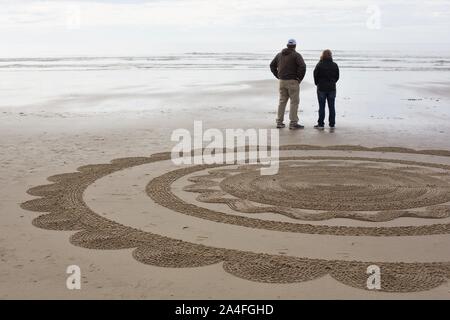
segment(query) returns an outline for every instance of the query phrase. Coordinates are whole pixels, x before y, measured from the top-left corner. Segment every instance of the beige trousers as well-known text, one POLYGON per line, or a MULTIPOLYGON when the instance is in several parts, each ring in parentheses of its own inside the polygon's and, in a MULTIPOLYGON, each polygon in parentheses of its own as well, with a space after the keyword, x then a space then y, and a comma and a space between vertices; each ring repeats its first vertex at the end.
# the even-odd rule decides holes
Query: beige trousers
POLYGON ((284 120, 284 116, 287 103, 290 98, 290 111, 289 116, 291 123, 297 123, 299 119, 298 118, 299 94, 300 90, 300 86, 298 80, 279 80, 279 94, 280 94, 278 110, 277 123, 282 123, 284 120))

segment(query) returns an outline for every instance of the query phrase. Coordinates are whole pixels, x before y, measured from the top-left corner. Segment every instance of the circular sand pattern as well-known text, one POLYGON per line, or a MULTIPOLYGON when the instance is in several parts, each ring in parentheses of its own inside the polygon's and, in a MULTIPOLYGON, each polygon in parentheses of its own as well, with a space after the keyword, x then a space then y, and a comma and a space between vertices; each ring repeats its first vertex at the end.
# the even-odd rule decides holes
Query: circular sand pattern
POLYGON ((272 205, 287 205, 291 207, 298 208, 321 210, 355 210, 359 211, 372 210, 407 209, 444 203, 450 201, 450 189, 448 184, 441 180, 416 173, 411 173, 400 170, 334 166, 319 167, 315 166, 283 166, 276 176, 260 176, 259 169, 226 178, 220 185, 222 189, 237 197, 272 205))
POLYGON ((423 167, 408 167, 387 163, 348 161, 333 161, 326 160, 317 162, 305 161, 290 161, 281 164, 278 174, 267 176, 260 175, 260 166, 242 166, 236 169, 222 169, 210 170, 207 175, 199 175, 188 178, 193 184, 185 187, 184 191, 200 193, 198 201, 210 203, 226 203, 234 210, 246 213, 259 213, 266 212, 279 213, 296 219, 307 220, 322 220, 339 217, 370 221, 387 221, 404 216, 423 218, 444 218, 450 215, 449 207, 439 205, 450 202, 450 184, 446 179, 442 179, 444 171, 439 172, 423 167), (405 210, 423 207, 423 210, 405 210))
MULTIPOLYGON (((177 180, 193 173, 217 167, 223 167, 223 165, 197 165, 168 172, 152 180, 147 187, 147 193, 155 202, 174 211, 199 218, 224 223, 252 228, 288 232, 350 236, 404 236, 442 234, 450 234, 450 223, 445 223, 428 225, 389 227, 358 227, 303 224, 265 220, 237 215, 226 215, 220 211, 208 209, 182 200, 172 192, 171 185, 177 180)), ((213 179, 226 177, 230 172, 253 171, 255 166, 244 166, 237 169, 214 170, 209 176, 201 176, 190 179, 196 184, 185 187, 185 191, 196 192, 202 194, 198 199, 205 202, 226 204, 234 210, 249 213, 275 212, 293 218, 305 220, 323 220, 333 218, 351 218, 370 221, 387 221, 400 217, 407 217, 444 218, 450 216, 450 204, 444 204, 429 206, 418 211, 391 209, 379 212, 372 213, 335 210, 311 214, 280 206, 262 207, 253 205, 246 199, 231 199, 222 191, 214 190, 210 188, 220 185, 213 179)), ((408 166, 403 170, 404 174, 414 166, 442 170, 433 174, 448 179, 449 165, 392 159, 324 156, 307 156, 301 157, 293 156, 280 158, 280 162, 294 161, 359 161, 364 162, 369 161, 380 164, 394 164, 408 166)), ((438 189, 431 185, 421 187, 427 189, 432 188, 439 191, 438 201, 445 201, 442 191, 447 187, 443 179, 438 189)), ((300 149, 306 146, 285 146, 282 150, 300 149)), ((394 149, 401 152, 407 152, 402 149, 394 149)), ((347 150, 348 146, 344 146, 342 150, 347 150)), ((333 150, 338 150, 335 146, 333 150)), ((443 152, 439 151, 439 155, 443 152)))
MULTIPOLYGON (((311 280, 328 274, 338 281, 357 288, 366 289, 367 267, 376 264, 382 269, 382 290, 392 292, 407 292, 427 290, 445 283, 450 275, 450 262, 428 263, 387 263, 380 261, 370 262, 312 259, 279 255, 273 255, 213 247, 183 241, 129 227, 107 219, 92 211, 83 200, 83 192, 98 179, 128 168, 170 159, 170 153, 162 153, 146 157, 117 159, 108 164, 81 166, 76 173, 63 174, 50 177, 52 184, 31 188, 28 193, 41 198, 28 201, 21 205, 24 209, 46 213, 34 219, 33 224, 43 229, 76 231, 70 238, 71 244, 92 249, 113 249, 134 248, 133 257, 144 263, 162 267, 197 267, 221 263, 226 272, 248 280, 272 283, 287 283, 311 280)), ((171 171, 152 180, 147 187, 148 195, 157 203, 178 212, 219 222, 270 230, 356 236, 360 235, 383 236, 448 234, 450 230, 448 223, 419 226, 391 227, 344 227, 313 225, 272 221, 229 215, 184 202, 171 192, 170 187, 174 181, 188 174, 207 169, 214 169, 214 165, 206 166, 201 165, 171 171)), ((398 201, 407 211, 420 203, 413 204, 421 195, 428 194, 419 202, 429 207, 425 212, 430 217, 445 217, 449 213, 442 190, 446 188, 445 179, 450 166, 442 164, 370 158, 371 162, 400 164, 406 166, 418 166, 442 170, 433 177, 416 174, 403 177, 398 183, 398 188, 391 198, 392 202, 398 201), (413 200, 412 194, 421 194, 413 200)), ((396 152, 450 157, 450 151, 417 151, 399 148, 368 148, 348 146, 326 147, 304 146, 284 146, 281 150, 349 150, 373 152, 396 152)), ((273 188, 280 186, 288 190, 311 189, 311 180, 305 180, 301 183, 284 178, 269 186, 273 188)), ((327 156, 323 157, 284 158, 283 161, 333 160, 344 161, 369 161, 364 158, 327 156)), ((341 198, 349 187, 361 186, 361 180, 355 178, 349 185, 341 185, 341 198)), ((372 167, 372 181, 377 180, 375 172, 383 169, 372 167)), ((385 186, 386 180, 381 179, 376 186, 385 186)), ((327 187, 323 181, 314 186, 327 187)), ((359 201, 359 206, 364 206, 363 201, 359 201)), ((254 178, 245 181, 258 180, 254 178)))

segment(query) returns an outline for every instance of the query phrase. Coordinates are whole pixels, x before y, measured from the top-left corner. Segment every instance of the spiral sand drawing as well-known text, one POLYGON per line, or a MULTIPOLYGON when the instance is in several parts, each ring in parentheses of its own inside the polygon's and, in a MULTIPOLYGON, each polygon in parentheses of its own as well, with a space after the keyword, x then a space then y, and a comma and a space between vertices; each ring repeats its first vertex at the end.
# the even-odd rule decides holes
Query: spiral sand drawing
MULTIPOLYGON (((291 145, 280 147, 280 167, 277 175, 260 175, 260 165, 251 164, 173 165, 169 152, 143 157, 115 159, 108 164, 98 164, 79 167, 78 172, 56 175, 47 179, 53 183, 32 188, 27 193, 38 198, 23 203, 21 208, 44 213, 33 220, 35 226, 43 229, 74 231, 69 241, 74 245, 91 249, 133 249, 133 257, 140 262, 158 267, 179 268, 196 268, 220 263, 227 273, 246 280, 269 283, 288 283, 308 281, 328 275, 346 285, 366 290, 367 266, 374 265, 380 266, 382 277, 382 292, 412 292, 429 290, 447 282, 450 275, 450 257, 445 245, 435 246, 438 240, 449 241, 450 225, 450 152, 441 150, 416 150, 401 148, 367 148, 359 146, 342 146, 324 147, 301 145, 291 145), (135 188, 144 197, 143 206, 148 206, 150 214, 139 219, 152 219, 152 214, 158 214, 159 219, 174 222, 174 228, 143 227, 138 223, 128 224, 135 214, 132 210, 123 209, 126 214, 116 218, 105 216, 94 210, 89 196, 91 192, 114 194, 109 190, 116 181, 132 181, 139 176, 144 184, 135 188), (211 231, 211 239, 195 239, 174 230, 177 221, 185 221, 211 231), (287 254, 264 248, 264 241, 278 241, 290 248, 287 254), (301 239, 307 239, 332 244, 327 248, 314 250, 301 239), (411 251, 411 243, 421 243, 424 249, 411 251), (235 241, 231 234, 242 235, 244 242, 235 241), (336 252, 344 248, 348 256, 338 256, 336 252)), ((131 194, 125 201, 134 201, 131 194)))

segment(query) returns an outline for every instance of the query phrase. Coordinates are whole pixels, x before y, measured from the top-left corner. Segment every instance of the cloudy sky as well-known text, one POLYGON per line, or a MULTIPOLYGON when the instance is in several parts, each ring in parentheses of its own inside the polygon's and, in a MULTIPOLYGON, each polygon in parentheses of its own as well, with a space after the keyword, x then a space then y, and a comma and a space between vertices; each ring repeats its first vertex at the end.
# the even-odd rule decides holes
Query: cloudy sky
POLYGON ((450 0, 381 0, 377 1, 351 0, 168 0, 87 0, 80 1, 56 0, 41 1, 34 0, 0 0, 0 20, 1 56, 84 55, 125 55, 201 51, 269 51, 280 48, 291 37, 296 38, 301 48, 310 49, 347 49, 431 51, 450 50, 450 0))

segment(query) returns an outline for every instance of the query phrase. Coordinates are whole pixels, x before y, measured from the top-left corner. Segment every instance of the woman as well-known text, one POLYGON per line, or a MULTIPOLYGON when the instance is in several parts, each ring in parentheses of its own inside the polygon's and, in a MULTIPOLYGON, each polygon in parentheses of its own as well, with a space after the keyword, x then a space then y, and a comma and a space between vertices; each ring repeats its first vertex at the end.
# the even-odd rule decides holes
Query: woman
POLYGON ((329 116, 329 124, 330 128, 335 128, 335 107, 336 87, 336 83, 339 79, 339 69, 337 64, 333 62, 332 53, 330 50, 324 50, 322 54, 319 62, 316 66, 314 72, 314 80, 317 87, 317 93, 319 105, 319 115, 318 124, 313 127, 320 129, 324 129, 325 109, 326 102, 328 102, 329 116))

